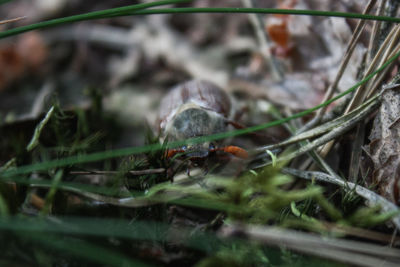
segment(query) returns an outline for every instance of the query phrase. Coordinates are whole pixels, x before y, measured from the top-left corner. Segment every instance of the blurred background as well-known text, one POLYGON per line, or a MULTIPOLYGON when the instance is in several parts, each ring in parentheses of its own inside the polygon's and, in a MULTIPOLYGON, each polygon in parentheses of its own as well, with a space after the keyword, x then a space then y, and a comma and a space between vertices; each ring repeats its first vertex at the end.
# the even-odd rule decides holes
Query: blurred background
MULTIPOLYGON (((177 15, 132 16, 80 22, 26 33, 0 41, 0 125, 24 119, 37 118, 56 100, 63 109, 80 108, 84 110, 91 108, 94 100, 108 114, 112 115, 119 125, 128 130, 126 134, 121 130, 121 140, 112 146, 142 145, 144 141, 142 126, 146 121, 152 128, 156 117, 158 103, 167 90, 180 82, 192 79, 204 79, 216 83, 236 97, 236 110, 245 110, 240 122, 248 126, 265 122, 270 116, 265 114, 271 102, 279 107, 285 106, 287 112, 310 108, 319 103, 327 85, 333 78, 355 22, 342 19, 299 16, 257 16, 269 41, 266 47, 258 37, 257 28, 247 14, 181 14, 177 15), (277 29, 284 34, 275 36, 277 29)), ((22 18, 18 21, 0 25, 3 30, 54 18, 90 12, 124 5, 127 1, 78 1, 52 0, 24 1, 20 0, 1 5, 0 15, 2 19, 22 18)), ((361 12, 359 1, 314 1, 310 0, 282 1, 253 1, 253 7, 278 7, 361 12)), ((212 7, 238 7, 246 5, 246 1, 197 1, 177 6, 212 7)), ((347 71, 339 86, 343 90, 354 84, 358 67, 354 65, 347 71)), ((362 48, 362 43, 355 53, 356 61, 361 58, 362 48)), ((141 1, 134 1, 129 4, 135 4, 141 1)))

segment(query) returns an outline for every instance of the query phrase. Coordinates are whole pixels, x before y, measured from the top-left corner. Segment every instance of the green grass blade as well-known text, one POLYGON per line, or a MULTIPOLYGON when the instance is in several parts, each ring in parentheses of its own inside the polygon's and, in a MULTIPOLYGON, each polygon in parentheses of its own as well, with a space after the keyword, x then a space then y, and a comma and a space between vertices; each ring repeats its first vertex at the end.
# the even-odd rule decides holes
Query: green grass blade
POLYGON ((40 213, 42 216, 47 215, 50 211, 51 204, 53 203, 56 192, 60 182, 63 176, 63 170, 58 170, 56 174, 54 175, 52 183, 50 188, 47 194, 45 199, 45 203, 43 208, 40 212, 40 213))
POLYGON ((25 235, 25 237, 30 239, 47 247, 50 249, 54 249, 60 251, 63 255, 64 253, 94 262, 96 262, 102 265, 119 267, 120 266, 150 266, 140 261, 129 258, 123 254, 94 244, 90 242, 75 239, 66 237, 62 237, 54 235, 48 235, 34 234, 25 235))
POLYGON ((39 143, 39 139, 42 131, 50 119, 54 111, 54 106, 52 106, 46 114, 45 118, 37 125, 34 131, 34 133, 31 140, 25 149, 29 152, 33 150, 39 143))
POLYGON ((0 216, 5 217, 7 217, 9 214, 9 209, 7 205, 7 203, 1 193, 0 194, 0 216))
POLYGON ((0 38, 4 38, 10 36, 33 30, 55 26, 68 23, 72 23, 80 21, 97 19, 121 16, 136 15, 167 14, 192 13, 247 13, 270 14, 306 15, 313 16, 324 16, 348 18, 383 21, 400 23, 400 18, 383 16, 378 16, 366 14, 353 13, 330 11, 308 10, 285 9, 265 8, 212 8, 175 8, 155 9, 143 10, 151 7, 184 2, 190 2, 190 0, 167 0, 165 1, 160 1, 144 4, 133 5, 93 12, 77 15, 41 22, 8 30, 0 33, 0 38))
POLYGON ((370 20, 384 21, 398 23, 400 22, 400 18, 365 14, 345 12, 327 11, 313 10, 291 9, 260 8, 227 8, 223 7, 219 8, 218 7, 214 8, 210 7, 211 8, 168 8, 162 9, 142 10, 135 12, 129 13, 132 15, 139 15, 162 14, 170 14, 193 13, 247 13, 270 14, 276 14, 299 15, 318 16, 331 17, 335 17, 348 18, 370 20))
POLYGON ((99 194, 107 196, 130 197, 143 197, 144 193, 142 192, 131 190, 127 193, 121 193, 119 189, 109 187, 94 185, 86 184, 71 182, 65 182, 61 181, 55 185, 52 181, 48 180, 37 180, 33 181, 27 178, 15 177, 8 177, 1 180, 4 182, 14 182, 18 184, 27 185, 35 187, 44 188, 49 188, 54 187, 54 188, 75 193, 84 192, 88 192, 96 194, 99 194))
POLYGON ((125 14, 128 12, 132 12, 148 8, 164 5, 180 3, 184 2, 188 2, 188 0, 165 0, 163 1, 159 1, 147 3, 126 6, 98 11, 61 18, 55 19, 50 20, 28 25, 19 27, 2 32, 0 32, 0 38, 4 38, 10 36, 16 35, 25 32, 29 31, 43 28, 52 27, 64 24, 77 22, 81 21, 97 19, 118 16, 121 14, 125 14))
MULTIPOLYGON (((120 238, 128 240, 141 241, 145 240, 150 241, 165 242, 168 237, 167 233, 169 232, 171 225, 166 223, 151 221, 135 221, 119 219, 99 218, 94 219, 82 217, 60 217, 58 221, 46 220, 42 220, 35 218, 29 218, 12 217, 8 218, 0 218, 0 231, 14 231, 19 232, 24 231, 26 235, 37 234, 41 234, 45 236, 49 235, 78 236, 83 235, 87 237, 120 238)), ((214 251, 210 244, 218 245, 218 238, 215 234, 207 232, 201 233, 199 232, 193 233, 190 228, 182 228, 181 233, 187 232, 187 237, 186 244, 190 247, 203 251, 214 251), (208 246, 201 245, 201 243, 208 243, 208 246), (208 242, 203 242, 205 240, 208 242)))
MULTIPOLYGON (((15 175, 29 173, 33 171, 38 171, 56 167, 69 166, 75 164, 93 162, 112 158, 125 156, 149 152, 155 150, 161 149, 163 145, 157 144, 144 146, 106 151, 83 155, 79 155, 60 159, 23 166, 13 170, 7 170, 0 173, 0 178, 10 177, 15 175)), ((282 124, 294 119, 302 117, 330 104, 335 101, 357 89, 361 85, 367 82, 376 74, 384 69, 400 56, 400 52, 399 52, 391 58, 381 67, 347 90, 333 98, 323 103, 312 108, 295 114, 289 117, 274 121, 252 127, 232 131, 208 136, 204 136, 180 141, 171 142, 167 144, 167 148, 177 147, 189 143, 201 143, 206 141, 217 140, 240 135, 246 134, 282 124)))
POLYGON ((13 1, 14 0, 0 0, 0 5, 13 1))

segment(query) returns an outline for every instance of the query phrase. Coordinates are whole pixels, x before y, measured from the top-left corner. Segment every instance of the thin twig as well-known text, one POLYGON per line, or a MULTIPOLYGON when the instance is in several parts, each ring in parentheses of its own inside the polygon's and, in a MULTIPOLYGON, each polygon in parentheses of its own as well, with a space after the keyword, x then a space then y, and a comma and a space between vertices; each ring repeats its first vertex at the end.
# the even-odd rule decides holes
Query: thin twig
POLYGON ((269 165, 272 163, 266 150, 275 150, 280 147, 295 143, 300 143, 301 147, 292 153, 289 147, 288 154, 283 151, 283 156, 278 158, 278 162, 286 162, 305 153, 311 153, 310 156, 332 175, 338 177, 329 166, 325 163, 320 155, 314 151, 314 149, 326 143, 347 131, 370 113, 377 108, 379 101, 380 93, 373 98, 366 102, 357 109, 352 112, 334 120, 326 123, 316 128, 300 134, 280 143, 266 146, 255 149, 254 152, 265 152, 252 158, 253 162, 259 159, 263 159, 263 162, 251 167, 255 169, 269 165), (306 141, 303 141, 317 136, 328 131, 331 131, 329 133, 312 142, 306 141))
MULTIPOLYGON (((323 99, 322 102, 325 102, 332 97, 337 88, 338 85, 341 79, 358 41, 365 26, 366 20, 360 20, 357 25, 352 36, 350 41, 347 46, 346 52, 342 60, 338 71, 334 80, 327 90, 323 99)), ((308 123, 304 127, 299 130, 299 132, 302 132, 313 127, 318 124, 321 120, 323 115, 326 111, 327 107, 324 107, 318 111, 315 117, 308 123)), ((370 0, 363 12, 363 14, 369 13, 372 8, 375 4, 377 0, 370 0)))
MULTIPOLYGON (((355 136, 355 139, 352 145, 352 150, 350 162, 349 173, 349 181, 356 182, 358 178, 361 157, 362 151, 362 144, 364 140, 365 134, 365 123, 361 122, 357 125, 355 136)), ((374 21, 371 35, 369 40, 367 57, 365 61, 366 65, 370 65, 372 58, 376 51, 378 40, 377 36, 382 22, 374 21)), ((377 11, 377 15, 383 15, 384 7, 386 3, 386 0, 382 0, 379 6, 377 11)), ((389 67, 382 71, 390 70, 390 65, 389 67)), ((378 86, 377 82, 374 86, 378 86)))
MULTIPOLYGON (((134 208, 148 206, 153 205, 163 201, 158 199, 154 200, 149 198, 143 197, 131 197, 121 198, 113 197, 81 190, 77 188, 69 186, 59 186, 60 190, 66 191, 82 196, 98 203, 94 204, 105 204, 118 206, 134 208)), ((49 188, 49 185, 31 183, 30 186, 32 188, 49 188)))
MULTIPOLYGON (((374 69, 378 68, 383 65, 377 65, 378 62, 382 57, 385 58, 388 56, 387 51, 393 52, 387 49, 389 46, 393 48, 392 45, 400 36, 400 24, 399 26, 394 27, 387 37, 375 56, 368 68, 364 76, 365 77, 372 73, 374 69)), ((368 82, 360 86, 355 93, 352 100, 347 107, 344 113, 348 113, 357 106, 364 101, 369 92, 363 88, 368 88, 368 83, 369 85, 372 83, 368 82)), ((383 61, 379 61, 382 63, 383 61)))
POLYGON ((18 21, 22 20, 26 18, 26 16, 20 16, 22 17, 17 17, 12 19, 4 20, 0 21, 0 25, 9 23, 18 21))
MULTIPOLYGON (((373 24, 372 33, 370 37, 368 48, 369 53, 368 54, 366 63, 368 64, 371 62, 372 58, 376 51, 379 39, 378 36, 378 32, 380 29, 381 25, 381 21, 374 21, 373 24)), ((386 5, 386 1, 388 0, 382 0, 378 8, 377 13, 379 16, 383 15, 384 7, 386 5)))
POLYGON ((398 231, 397 227, 393 232, 392 237, 390 244, 390 247, 394 246, 392 245, 396 242, 397 236, 396 238, 398 231))
MULTIPOLYGON (((369 93, 366 98, 370 98, 376 91, 379 88, 383 81, 386 77, 387 73, 391 70, 391 67, 397 62, 394 62, 390 65, 380 73, 379 77, 377 77, 373 84, 369 93)), ((387 58, 393 57, 394 55, 400 51, 400 44, 399 42, 395 48, 394 48, 392 52, 387 58)))
MULTIPOLYGON (((364 76, 365 78, 372 73, 374 69, 383 66, 381 65, 376 66, 380 58, 382 58, 382 54, 386 54, 387 51, 393 52, 393 51, 387 50, 388 46, 392 47, 396 40, 400 39, 400 24, 399 26, 394 27, 385 40, 376 54, 364 76)), ((361 85, 356 91, 353 96, 350 102, 346 108, 344 114, 348 113, 356 107, 363 103, 368 96, 374 92, 376 88, 371 87, 371 80, 365 84, 361 85)), ((333 147, 334 141, 325 144, 321 150, 320 155, 324 157, 328 154, 332 147, 333 147)), ((382 71, 381 73, 376 75, 382 75, 382 71)), ((387 58, 387 55, 383 56, 387 58)), ((385 61, 381 61, 382 64, 385 61)), ((374 79, 377 79, 375 75, 374 79)), ((389 54, 394 55, 393 53, 389 54)))
MULTIPOLYGON (((400 209, 394 204, 381 196, 370 190, 359 185, 339 179, 325 173, 313 171, 301 171, 294 169, 284 167, 281 172, 302 178, 310 180, 314 179, 325 182, 332 183, 338 185, 342 187, 346 190, 353 190, 360 196, 367 200, 369 206, 375 206, 380 205, 384 212, 400 212, 400 209)), ((400 215, 396 215, 392 220, 392 221, 399 230, 400 228, 400 215)))
MULTIPOLYGON (((341 127, 336 128, 327 134, 315 140, 308 145, 302 147, 295 152, 287 156, 282 158, 283 161, 288 160, 303 154, 308 151, 312 149, 316 148, 327 143, 331 144, 332 142, 328 142, 340 136, 355 126, 357 123, 363 119, 378 107, 379 101, 376 101, 367 108, 357 116, 350 118, 347 122, 342 124, 341 127)), ((323 156, 327 154, 321 153, 323 156)))
MULTIPOLYGON (((69 172, 69 174, 78 175, 114 175, 122 172, 118 171, 98 171, 92 170, 94 171, 73 171, 69 172)), ((144 170, 128 171, 127 173, 131 174, 132 175, 139 175, 156 174, 163 173, 166 171, 165 168, 159 168, 155 169, 148 169, 144 170)))
POLYGON ((360 167, 360 163, 362 151, 362 146, 364 141, 365 133, 365 124, 364 122, 360 122, 357 126, 356 130, 354 143, 352 145, 352 150, 350 162, 349 173, 349 181, 353 182, 357 182, 360 167))
POLYGON ((254 151, 262 151, 269 150, 284 146, 295 143, 318 136, 329 131, 340 129, 343 125, 347 125, 349 121, 356 119, 357 120, 362 119, 362 117, 370 113, 375 107, 376 103, 379 97, 377 94, 376 98, 373 98, 366 102, 358 108, 352 112, 335 119, 317 127, 306 132, 301 133, 292 137, 285 141, 281 142, 277 144, 268 145, 263 147, 258 148, 254 151))
MULTIPOLYGON (((362 239, 380 242, 386 245, 392 244, 396 246, 396 245, 400 244, 400 237, 395 236, 361 228, 349 226, 347 225, 324 222, 323 221, 323 226, 326 226, 326 230, 331 232, 333 233, 344 234, 348 236, 352 236, 362 238, 362 239)), ((397 230, 396 228, 395 233, 397 230)))
MULTIPOLYGON (((396 17, 399 5, 400 4, 398 0, 387 0, 389 1, 384 1, 386 2, 385 5, 383 9, 383 14, 381 15, 388 17, 396 17)), ((385 37, 393 24, 394 23, 388 23, 386 22, 381 24, 379 35, 377 39, 378 39, 378 45, 385 37)))
MULTIPOLYGON (((310 151, 320 146, 325 144, 346 132, 356 125, 360 121, 363 119, 373 111, 379 106, 380 102, 377 98, 376 100, 372 102, 355 116, 350 118, 345 122, 339 126, 333 129, 328 133, 313 141, 301 147, 297 150, 287 155, 278 158, 277 162, 286 162, 301 155, 310 151)), ((267 162, 259 165, 253 168, 260 168, 271 164, 271 162, 267 162)))
MULTIPOLYGON (((249 16, 250 21, 256 33, 257 37, 260 47, 260 52, 264 59, 270 66, 274 78, 278 83, 284 79, 284 75, 278 63, 275 59, 270 52, 270 43, 267 35, 264 29, 263 21, 260 14, 250 13, 249 16)), ((248 8, 253 8, 254 6, 252 0, 242 0, 243 5, 248 8)))
MULTIPOLYGON (((381 67, 390 56, 395 54, 398 50, 400 46, 399 46, 398 42, 400 38, 400 26, 397 26, 397 29, 389 45, 381 59, 377 67, 377 68, 381 67)), ((386 76, 386 73, 391 69, 390 67, 392 66, 389 66, 381 72, 370 80, 366 85, 367 87, 368 85, 368 92, 367 97, 370 95, 374 94, 375 91, 377 87, 382 81, 386 76)))
POLYGON ((400 251, 396 249, 379 246, 355 241, 341 240, 318 236, 307 233, 273 227, 249 225, 248 226, 236 225, 227 225, 221 228, 220 233, 221 237, 234 237, 243 239, 247 239, 260 242, 267 245, 272 245, 280 247, 285 247, 295 251, 338 261, 354 265, 363 266, 397 266, 400 262, 400 251))

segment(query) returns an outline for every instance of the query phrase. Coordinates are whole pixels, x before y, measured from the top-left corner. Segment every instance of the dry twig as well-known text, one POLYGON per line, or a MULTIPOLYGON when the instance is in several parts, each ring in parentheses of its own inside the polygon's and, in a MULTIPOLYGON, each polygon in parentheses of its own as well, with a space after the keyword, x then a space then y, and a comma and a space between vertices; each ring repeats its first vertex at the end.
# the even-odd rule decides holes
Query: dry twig
MULTIPOLYGON (((342 187, 346 190, 354 190, 355 193, 367 200, 369 205, 372 206, 380 205, 384 212, 400 212, 399 208, 394 204, 381 196, 370 190, 359 185, 339 179, 330 175, 321 172, 311 171, 302 171, 290 168, 283 168, 282 172, 302 178, 310 180, 314 179, 318 181, 326 182, 331 183, 338 185, 342 187)), ((396 215, 392 220, 397 229, 400 229, 400 215, 396 215)))
POLYGON ((243 239, 247 239, 257 241, 267 245, 271 245, 288 248, 295 251, 355 265, 376 267, 374 266, 398 266, 400 263, 400 251, 396 249, 358 242, 354 241, 342 240, 318 236, 311 234, 291 230, 281 229, 274 227, 257 226, 253 225, 249 226, 231 225, 226 225, 220 231, 221 237, 239 237, 243 239))
MULTIPOLYGON (((346 125, 348 121, 356 117, 358 118, 360 114, 366 109, 370 109, 372 104, 377 102, 377 98, 373 98, 365 103, 357 109, 352 112, 319 126, 305 132, 303 132, 292 137, 285 141, 281 142, 277 144, 268 145, 263 147, 257 148, 256 151, 264 151, 267 149, 269 150, 284 146, 295 143, 318 136, 322 134, 335 129, 336 128, 341 127, 341 125, 346 125)), ((365 115, 367 115, 363 113, 365 115)))
MULTIPOLYGON (((69 174, 78 175, 114 175, 120 173, 119 171, 98 171, 92 170, 94 171, 73 171, 69 172, 69 174)), ((158 168, 156 169, 137 170, 135 171, 128 171, 129 174, 134 175, 140 175, 155 174, 164 173, 166 170, 163 168, 158 168)))
POLYGON ((22 20, 26 18, 25 16, 21 16, 23 17, 18 17, 11 19, 4 20, 0 21, 0 25, 9 23, 18 21, 22 20))
MULTIPOLYGON (((274 77, 277 82, 282 81, 284 77, 284 75, 279 65, 271 54, 270 51, 270 43, 267 35, 264 29, 265 29, 263 22, 259 14, 250 13, 249 16, 250 21, 256 33, 257 37, 260 47, 260 54, 264 57, 265 61, 269 63, 272 73, 274 77)), ((254 6, 252 0, 242 0, 243 5, 248 8, 253 8, 254 6)))
MULTIPOLYGON (((338 71, 334 80, 327 90, 323 99, 322 102, 326 102, 327 100, 331 99, 342 77, 348 63, 352 55, 358 41, 365 26, 366 21, 361 19, 358 23, 350 41, 347 46, 346 52, 342 60, 338 71)), ((318 111, 315 117, 301 129, 298 131, 301 132, 311 128, 319 123, 323 115, 326 111, 327 106, 318 111)), ((372 8, 375 4, 377 0, 370 0, 363 12, 363 14, 369 13, 372 8)))
MULTIPOLYGON (((282 142, 278 144, 267 146, 257 149, 259 151, 265 151, 266 149, 270 150, 274 148, 293 143, 301 141, 328 131, 329 132, 315 140, 306 144, 295 151, 287 155, 278 158, 278 162, 285 162, 299 156, 316 148, 327 143, 332 140, 346 132, 353 127, 360 121, 362 120, 379 106, 380 103, 379 98, 379 94, 375 97, 367 102, 354 112, 352 116, 345 117, 346 119, 342 117, 337 119, 332 122, 329 122, 316 128, 316 131, 312 130, 299 135, 300 137, 296 136, 286 141, 282 142)), ((271 162, 267 162, 253 168, 259 168, 271 164, 271 162)))

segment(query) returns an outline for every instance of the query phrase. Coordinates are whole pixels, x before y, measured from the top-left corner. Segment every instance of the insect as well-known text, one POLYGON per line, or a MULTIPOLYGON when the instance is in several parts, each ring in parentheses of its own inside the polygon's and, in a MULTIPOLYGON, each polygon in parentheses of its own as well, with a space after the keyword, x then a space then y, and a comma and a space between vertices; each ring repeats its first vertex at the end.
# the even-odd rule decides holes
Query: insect
MULTIPOLYGON (((210 135, 226 131, 230 124, 235 126, 235 123, 229 119, 233 114, 231 100, 227 93, 213 83, 202 80, 192 80, 178 85, 171 90, 161 101, 158 119, 158 125, 162 140, 168 139, 172 141, 183 140, 195 137, 210 135)), ((236 146, 219 146, 213 142, 205 142, 200 144, 187 144, 178 148, 168 150, 167 155, 168 158, 172 157, 178 153, 186 152, 186 155, 192 159, 205 159, 211 152, 222 151, 241 158, 247 158, 248 154, 246 150, 236 146)))

